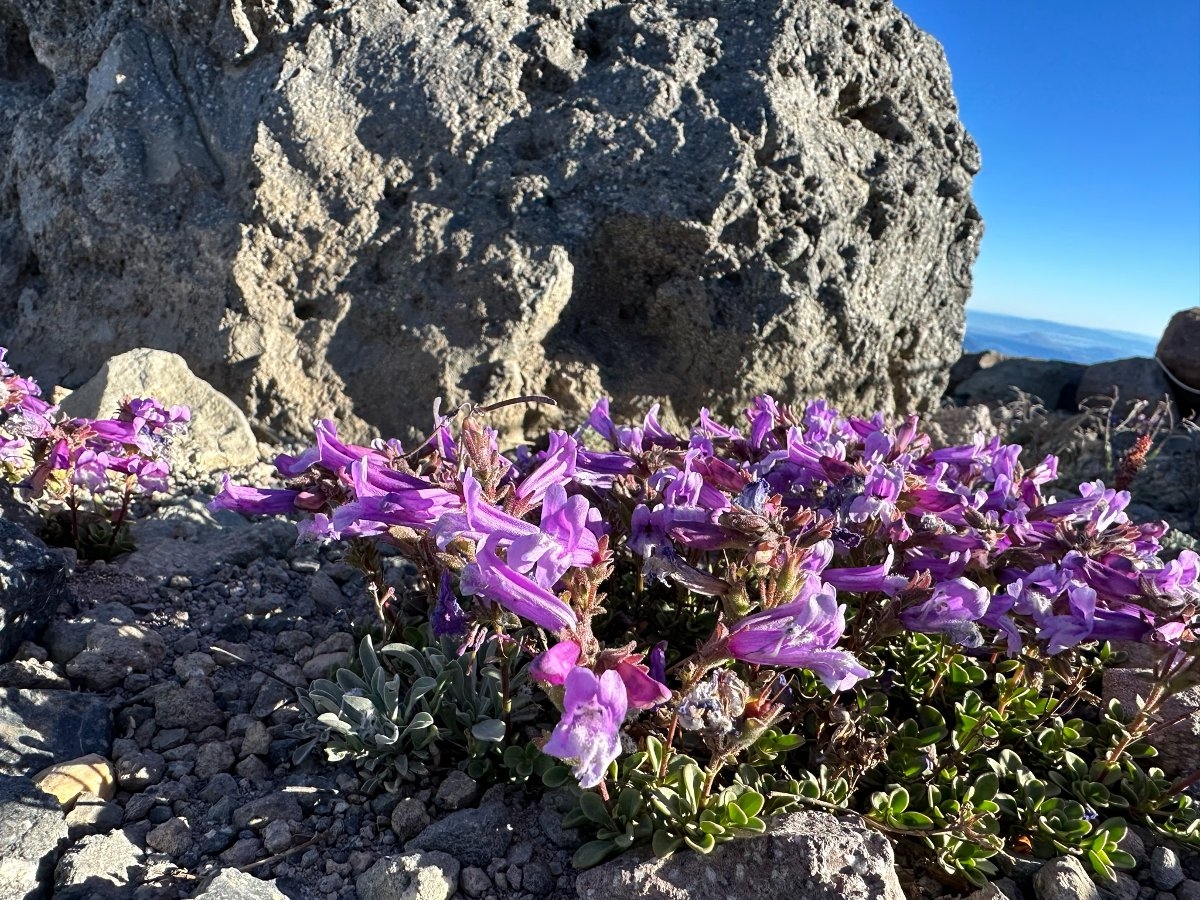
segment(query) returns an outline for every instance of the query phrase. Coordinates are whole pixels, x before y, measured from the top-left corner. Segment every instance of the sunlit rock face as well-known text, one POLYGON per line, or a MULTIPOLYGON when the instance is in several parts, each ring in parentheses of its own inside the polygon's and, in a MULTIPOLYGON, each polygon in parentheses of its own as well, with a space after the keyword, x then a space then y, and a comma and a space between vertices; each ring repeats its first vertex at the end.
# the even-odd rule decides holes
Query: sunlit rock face
POLYGON ((293 433, 330 414, 354 432, 408 436, 429 426, 432 400, 489 401, 527 393, 549 393, 561 407, 509 407, 495 418, 509 433, 578 418, 599 394, 612 394, 617 416, 663 398, 666 418, 691 419, 701 404, 727 415, 761 390, 788 399, 824 394, 850 410, 904 410, 933 404, 960 349, 965 299, 983 225, 968 193, 980 154, 960 123, 942 48, 885 0, 746 0, 616 3, 599 0, 343 0, 330 4, 296 0, 114 0, 0 0, 0 325, 15 364, 47 384, 80 385, 114 354, 143 345, 176 352, 262 424, 293 433))

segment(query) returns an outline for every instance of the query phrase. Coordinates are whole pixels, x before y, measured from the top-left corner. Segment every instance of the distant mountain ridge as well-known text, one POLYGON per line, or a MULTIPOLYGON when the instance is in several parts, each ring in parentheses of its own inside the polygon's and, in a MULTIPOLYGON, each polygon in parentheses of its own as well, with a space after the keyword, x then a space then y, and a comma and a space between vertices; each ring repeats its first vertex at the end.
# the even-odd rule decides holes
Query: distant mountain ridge
POLYGON ((982 311, 967 309, 964 352, 994 350, 1006 355, 1058 360, 1087 364, 1130 357, 1154 357, 1157 342, 1155 338, 1123 331, 1098 329, 982 311))

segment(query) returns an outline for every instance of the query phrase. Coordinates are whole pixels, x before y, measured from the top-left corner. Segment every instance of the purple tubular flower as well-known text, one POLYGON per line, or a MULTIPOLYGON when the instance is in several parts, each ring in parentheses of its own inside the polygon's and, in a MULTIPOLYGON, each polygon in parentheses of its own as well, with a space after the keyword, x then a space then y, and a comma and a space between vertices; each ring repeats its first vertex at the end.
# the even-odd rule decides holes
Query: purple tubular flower
POLYGON ((642 665, 622 660, 615 668, 624 685, 627 697, 628 705, 636 709, 650 709, 670 699, 671 693, 663 682, 652 677, 642 665))
POLYGON ((637 462, 625 453, 617 452, 593 452, 581 448, 577 452, 574 479, 577 483, 605 489, 611 488, 616 477, 634 472, 637 467, 637 462))
POLYGON ((494 535, 505 541, 511 541, 524 537, 536 536, 538 532, 537 526, 507 514, 484 500, 482 494, 482 488, 469 469, 463 476, 463 510, 468 528, 472 534, 478 537, 494 535))
POLYGON ((874 591, 880 591, 890 596, 907 584, 908 579, 902 576, 894 576, 889 574, 893 565, 895 553, 893 547, 889 546, 887 556, 883 562, 874 566, 825 569, 820 573, 823 580, 837 589, 855 593, 862 593, 874 591))
POLYGON ((1194 550, 1183 550, 1176 559, 1166 564, 1163 568, 1151 571, 1146 573, 1152 580, 1158 590, 1167 595, 1180 600, 1200 599, 1200 558, 1194 550))
POLYGON ((529 673, 538 681, 552 685, 563 685, 574 668, 581 653, 580 645, 571 639, 559 642, 535 658, 529 665, 529 673))
POLYGON ((435 637, 449 636, 460 636, 466 633, 468 618, 458 602, 453 589, 452 577, 448 571, 443 571, 440 578, 437 599, 431 614, 431 629, 435 637))
POLYGON ((20 466, 24 461, 24 451, 27 446, 26 441, 20 438, 7 438, 0 433, 0 465, 20 466))
POLYGON ((982 645, 983 640, 976 623, 987 613, 991 595, 989 591, 964 578, 957 578, 937 584, 931 597, 915 606, 901 612, 900 619, 903 625, 910 630, 922 633, 939 633, 948 635, 953 641, 965 647, 977 647, 982 645))
POLYGON ((651 678, 665 685, 666 681, 666 653, 667 643, 665 640, 659 642, 651 649, 648 662, 649 674, 651 678))
POLYGON ((336 426, 331 419, 318 420, 314 426, 316 446, 310 448, 297 457, 281 454, 275 458, 275 467, 285 477, 290 478, 297 477, 314 465, 318 464, 332 471, 348 467, 358 459, 366 457, 383 464, 387 459, 382 454, 371 448, 345 444, 338 440, 336 426))
POLYGON ((594 787, 602 781, 608 767, 621 752, 619 730, 629 706, 625 687, 618 673, 612 669, 597 677, 590 669, 575 667, 566 678, 562 719, 555 728, 550 739, 542 749, 549 755, 575 761, 573 772, 581 787, 587 789, 594 787))
POLYGON ((228 475, 224 475, 222 481, 222 489, 209 504, 211 510, 230 510, 246 515, 269 515, 286 514, 294 511, 299 491, 284 489, 262 489, 234 485, 228 475))
POLYGON ((848 517, 851 521, 862 522, 874 517, 882 518, 886 524, 894 518, 896 512, 895 503, 899 497, 904 484, 904 473, 897 468, 875 465, 865 480, 864 493, 851 502, 848 511, 848 517))
POLYGON ((334 510, 332 520, 335 531, 348 535, 362 535, 380 533, 390 526, 405 526, 426 530, 432 529, 444 519, 457 513, 462 504, 456 495, 441 488, 426 484, 422 487, 404 488, 394 491, 380 492, 374 491, 334 510))
POLYGON ((544 587, 551 588, 569 568, 574 567, 586 568, 594 564, 599 547, 596 535, 587 527, 592 509, 584 496, 576 495, 568 498, 562 485, 556 484, 548 488, 543 498, 541 528, 534 539, 524 538, 514 541, 510 550, 510 560, 518 553, 523 562, 533 563, 535 580, 544 587), (523 549, 531 543, 537 546, 532 551, 523 549))
POLYGON ((713 419, 709 410, 702 407, 699 414, 699 425, 697 429, 707 436, 729 439, 740 439, 740 434, 736 429, 722 425, 713 419))
POLYGON ((729 654, 740 661, 764 665, 781 665, 805 668, 815 673, 831 692, 847 689, 872 674, 848 651, 835 649, 845 630, 844 606, 837 606, 835 589, 813 576, 808 576, 797 597, 788 603, 747 616, 733 627, 727 646, 729 654))
POLYGON ((768 446, 767 437, 774 428, 780 413, 776 402, 770 396, 764 395, 755 398, 753 408, 745 412, 751 424, 749 443, 750 447, 756 450, 765 449, 774 449, 774 440, 768 446))
POLYGON ((517 498, 522 501, 523 510, 533 509, 540 505, 547 490, 553 485, 562 486, 575 474, 578 445, 575 440, 564 432, 556 431, 549 434, 550 445, 544 456, 537 466, 522 479, 515 492, 517 498))
POLYGON ((498 538, 489 535, 476 550, 476 561, 465 568, 460 579, 460 591, 466 595, 475 595, 498 604, 516 615, 552 632, 575 628, 579 624, 576 615, 569 605, 533 580, 519 573, 499 558, 495 551, 498 538))
POLYGON ((615 449, 618 445, 618 434, 609 412, 609 398, 605 397, 599 399, 595 404, 586 422, 586 426, 591 428, 607 440, 615 449))

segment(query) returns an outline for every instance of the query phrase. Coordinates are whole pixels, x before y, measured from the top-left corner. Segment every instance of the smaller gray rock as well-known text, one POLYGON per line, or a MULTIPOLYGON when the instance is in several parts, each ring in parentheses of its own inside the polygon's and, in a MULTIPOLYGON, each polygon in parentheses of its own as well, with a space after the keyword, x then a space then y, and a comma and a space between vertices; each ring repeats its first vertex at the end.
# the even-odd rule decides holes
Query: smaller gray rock
POLYGON ((211 655, 200 652, 192 652, 176 659, 173 665, 173 669, 178 676, 185 681, 198 677, 208 677, 214 673, 217 666, 211 655))
POLYGON ((1117 397, 1115 411, 1123 416, 1137 401, 1144 401, 1149 404, 1148 412, 1153 410, 1155 404, 1171 397, 1171 387, 1159 364, 1153 359, 1135 357, 1089 365, 1082 373, 1076 393, 1077 403, 1102 398, 1117 397))
POLYGON ((1176 900, 1200 900, 1200 880, 1186 879, 1175 888, 1175 893, 1176 900))
POLYGON ((681 896, 680 885, 687 885, 688 900, 727 900, 731 897, 743 896, 748 879, 753 878, 754 897, 777 899, 804 896, 797 891, 802 885, 809 896, 845 900, 904 900, 904 894, 895 871, 891 846, 886 838, 849 817, 835 817, 827 813, 803 811, 774 819, 764 834, 718 845, 711 854, 679 853, 664 860, 643 853, 633 852, 579 874, 575 887, 579 900, 676 900, 681 896))
POLYGON ((561 811, 548 807, 544 807, 539 814, 539 825, 550 842, 560 849, 575 850, 584 843, 584 839, 579 829, 564 827, 562 823, 564 815, 561 811))
POLYGON ((215 701, 212 689, 198 680, 193 680, 182 686, 172 685, 156 695, 154 700, 155 718, 159 727, 163 729, 183 727, 194 733, 198 732, 211 725, 223 725, 226 717, 215 701))
POLYGON ((123 813, 121 806, 114 802, 104 800, 89 792, 85 792, 78 797, 73 808, 67 813, 66 821, 71 839, 76 840, 87 834, 106 833, 118 827, 122 823, 123 813))
POLYGON ((138 348, 110 358, 92 378, 62 401, 62 409, 67 415, 91 418, 111 416, 124 397, 155 397, 167 406, 187 405, 192 413, 188 434, 176 440, 176 454, 181 464, 206 473, 258 462, 257 442, 244 415, 232 401, 192 373, 182 356, 158 349, 138 348))
POLYGON ((238 756, 242 758, 253 755, 265 755, 270 749, 272 738, 268 729, 261 721, 254 721, 247 727, 242 740, 238 756))
POLYGON ((424 804, 414 798, 405 798, 396 805, 391 815, 390 823, 392 829, 400 843, 404 843, 423 831, 430 823, 430 818, 424 804))
POLYGON ((233 765, 236 760, 234 751, 225 741, 213 741, 200 746, 196 754, 194 774, 198 777, 207 779, 219 773, 228 771, 233 765))
POLYGON ((145 854, 136 841, 136 833, 128 828, 101 835, 92 835, 85 837, 66 851, 59 861, 55 871, 55 882, 56 888, 90 883, 92 879, 118 886, 128 886, 137 884, 144 869, 145 854))
POLYGON ((287 900, 286 896, 277 888, 274 880, 262 880, 254 877, 235 868, 224 868, 219 870, 205 888, 195 895, 195 900, 287 900))
POLYGON ((449 854, 465 864, 485 867, 493 857, 503 857, 512 841, 513 827, 509 810, 501 803, 491 803, 475 809, 458 810, 430 825, 404 845, 406 850, 439 851, 449 854))
POLYGON ((997 362, 991 367, 977 371, 957 386, 953 396, 958 405, 989 404, 1002 404, 1017 399, 1018 391, 1035 396, 1049 409, 1059 409, 1072 412, 1076 411, 1076 394, 1085 366, 1069 362, 1020 358, 1009 358, 997 362))
POLYGON ((50 623, 43 637, 51 660, 63 665, 83 651, 86 647, 87 638, 95 624, 105 624, 116 625, 133 622, 136 617, 133 611, 123 603, 111 602, 98 605, 94 608, 70 619, 56 619, 50 623))
POLYGON ((241 838, 218 856, 220 862, 227 866, 238 868, 249 865, 262 857, 262 843, 256 838, 241 838))
POLYGON ((1184 874, 1180 860, 1177 854, 1169 848, 1164 846, 1158 846, 1153 851, 1151 858, 1151 876, 1154 883, 1160 890, 1168 891, 1174 889, 1184 878, 1184 874))
POLYGON ((434 802, 439 808, 452 811, 467 807, 475 803, 482 794, 482 790, 478 783, 463 772, 454 770, 447 775, 439 786, 434 797, 434 802))
POLYGON ((1125 872, 1118 871, 1114 880, 1110 882, 1103 882, 1097 885, 1101 900, 1137 900, 1140 894, 1140 885, 1131 875, 1125 872))
MULTIPOLYGON (((329 575, 323 572, 317 572, 309 581, 309 595, 318 606, 325 610, 335 610, 341 608, 347 601, 340 588, 329 575)), ((314 652, 321 652, 315 648, 314 652)))
MULTIPOLYGON (((1200 687, 1191 687, 1168 698, 1158 713, 1162 719, 1175 721, 1171 726, 1158 732, 1154 743, 1158 754, 1154 765, 1161 767, 1169 777, 1177 777, 1200 768, 1200 711, 1200 687)), ((1136 711, 1137 696, 1147 697, 1154 680, 1153 671, 1146 669, 1112 668, 1104 672, 1102 685, 1104 703, 1116 698, 1127 711, 1136 711)))
POLYGON ((84 650, 66 663, 66 674, 93 691, 105 691, 117 686, 132 672, 150 672, 162 661, 166 652, 165 644, 157 633, 133 624, 112 625, 96 624, 88 635, 84 650))
POLYGON ((54 662, 18 658, 0 665, 0 687, 34 689, 70 689, 70 683, 54 662))
POLYGON ((341 667, 345 667, 350 660, 346 653, 338 651, 337 652, 325 653, 317 655, 304 664, 302 668, 303 675, 310 681, 322 678, 330 677, 330 673, 341 667))
POLYGON ((267 851, 273 854, 282 853, 292 845, 292 828, 287 820, 277 820, 268 824, 262 831, 262 840, 267 851))
POLYGON ((522 886, 525 891, 539 896, 549 894, 555 887, 555 878, 548 867, 544 863, 535 860, 524 865, 522 869, 522 886))
POLYGON ((167 763, 163 755, 150 751, 145 751, 120 757, 117 761, 115 768, 118 784, 122 789, 130 791, 140 791, 145 788, 159 783, 166 773, 167 763))
POLYGON ((959 385, 979 371, 994 366, 1008 357, 996 351, 987 350, 983 351, 964 353, 950 368, 946 393, 952 396, 959 385))
POLYGON ((966 896, 963 900, 1007 900, 1005 894, 994 884, 990 882, 988 884, 966 896))
POLYGON ((288 793, 278 792, 253 800, 235 809, 233 815, 233 824, 240 829, 249 827, 260 829, 275 821, 300 821, 305 817, 296 797, 288 793))
POLYGON ((1196 306, 1175 313, 1170 320, 1156 349, 1156 355, 1163 362, 1176 378, 1192 388, 1200 391, 1200 353, 1196 352, 1200 344, 1200 306, 1196 306))
POLYGON ((478 898, 489 892, 493 886, 492 881, 483 869, 473 866, 468 866, 461 870, 459 881, 460 889, 471 898, 478 898))
POLYGON ((178 858, 193 847, 193 839, 190 827, 186 821, 178 816, 174 816, 149 831, 146 836, 146 844, 152 849, 165 854, 173 858, 178 858))
POLYGON ((1065 856, 1049 860, 1033 878, 1034 891, 1038 900, 1101 900, 1096 886, 1078 859, 1074 857, 1065 856))
POLYGON ((356 879, 355 886, 361 900, 446 900, 457 890, 460 862, 448 854, 435 852, 415 853, 383 858, 356 879))
POLYGON ((238 789, 236 780, 232 775, 222 772, 214 775, 199 793, 199 798, 210 803, 214 803, 224 798, 230 798, 236 796, 238 789))

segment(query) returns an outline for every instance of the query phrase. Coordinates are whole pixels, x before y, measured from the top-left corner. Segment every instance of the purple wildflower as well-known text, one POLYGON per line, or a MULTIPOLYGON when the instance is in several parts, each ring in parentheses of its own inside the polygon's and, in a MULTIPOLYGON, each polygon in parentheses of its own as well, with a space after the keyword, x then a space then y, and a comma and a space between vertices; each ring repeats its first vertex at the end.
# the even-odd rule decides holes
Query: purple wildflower
POLYGON ((905 627, 916 632, 946 634, 954 642, 968 648, 982 646, 983 638, 976 623, 986 614, 990 600, 990 591, 964 578, 958 578, 938 583, 930 597, 900 613, 900 620, 905 627))
POLYGON ((727 646, 731 656, 742 661, 756 664, 792 666, 812 670, 832 692, 847 689, 870 674, 849 651, 835 649, 845 630, 844 606, 836 605, 836 589, 809 575, 796 598, 785 604, 747 616, 733 627, 727 646))
POLYGON ((465 634, 469 620, 459 603, 453 589, 452 577, 448 571, 443 571, 439 583, 436 602, 431 614, 431 629, 435 637, 458 636, 465 634))
POLYGON ((537 681, 556 686, 565 684, 567 677, 575 667, 581 652, 580 644, 571 640, 565 640, 557 643, 536 657, 529 665, 529 672, 537 681))
POLYGON ((460 591, 465 595, 475 595, 498 604, 516 615, 552 632, 575 628, 579 624, 576 615, 569 605, 545 588, 510 567, 496 554, 497 538, 489 535, 477 549, 475 562, 466 566, 460 578, 460 591))
POLYGON ((286 514, 294 511, 299 491, 286 489, 263 489, 234 485, 228 475, 222 475, 222 489, 209 504, 209 508, 215 510, 230 510, 246 515, 267 515, 286 514))
POLYGON ((610 669, 598 677, 590 670, 582 667, 576 667, 566 676, 562 718, 542 750, 549 755, 575 761, 573 772, 581 787, 587 789, 594 787, 602 781, 608 767, 620 753, 619 729, 624 720, 628 704, 625 687, 618 673, 610 669))

